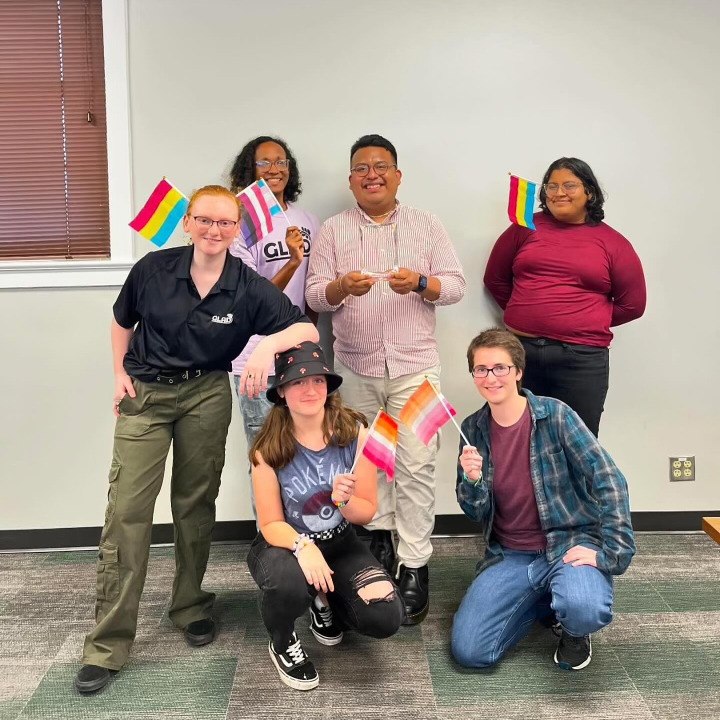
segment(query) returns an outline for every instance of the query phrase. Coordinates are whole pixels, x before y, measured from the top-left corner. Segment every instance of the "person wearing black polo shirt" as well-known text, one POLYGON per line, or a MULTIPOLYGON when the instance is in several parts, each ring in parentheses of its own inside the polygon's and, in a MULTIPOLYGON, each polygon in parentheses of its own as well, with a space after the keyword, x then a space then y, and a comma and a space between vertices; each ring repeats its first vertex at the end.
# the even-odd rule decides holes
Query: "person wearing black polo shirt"
POLYGON ((126 661, 136 632, 139 602, 147 570, 154 505, 162 483, 166 457, 173 442, 171 501, 175 532, 175 576, 168 615, 192 647, 207 644, 216 636, 211 614, 215 595, 201 589, 208 558, 232 404, 228 373, 234 360, 253 334, 267 335, 248 359, 240 380, 240 391, 255 397, 266 388, 268 370, 275 355, 305 341, 318 342, 317 328, 273 284, 256 274, 227 251, 239 232, 239 205, 233 193, 220 186, 207 186, 193 193, 183 224, 193 245, 153 252, 140 259, 131 270, 115 304, 111 335, 116 382, 113 413, 117 416, 107 509, 99 548, 97 574, 96 628, 85 639, 82 667, 74 682, 80 692, 98 691, 126 661))

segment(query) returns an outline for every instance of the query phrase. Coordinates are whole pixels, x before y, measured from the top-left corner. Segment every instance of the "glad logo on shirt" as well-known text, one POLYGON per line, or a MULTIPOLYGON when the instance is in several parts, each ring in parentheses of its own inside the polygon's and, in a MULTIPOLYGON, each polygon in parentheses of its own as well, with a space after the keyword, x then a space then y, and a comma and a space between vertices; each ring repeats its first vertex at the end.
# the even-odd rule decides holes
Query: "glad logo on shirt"
POLYGON ((228 314, 224 316, 214 315, 211 320, 214 323, 223 324, 227 325, 228 324, 232 324, 234 315, 232 313, 228 313, 228 314))
MULTIPOLYGON (((266 262, 271 263, 269 262, 285 261, 292 256, 283 239, 279 241, 266 241, 262 246, 264 256, 266 262)), ((304 256, 308 257, 310 253, 310 246, 311 234, 309 228, 301 227, 300 231, 303 237, 304 243, 304 256)))

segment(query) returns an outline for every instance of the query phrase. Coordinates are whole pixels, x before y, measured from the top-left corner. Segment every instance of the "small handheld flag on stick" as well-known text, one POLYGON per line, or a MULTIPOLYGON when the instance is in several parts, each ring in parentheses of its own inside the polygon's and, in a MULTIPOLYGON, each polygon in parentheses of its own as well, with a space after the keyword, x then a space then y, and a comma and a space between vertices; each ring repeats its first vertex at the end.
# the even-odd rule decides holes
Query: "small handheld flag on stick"
POLYGON ((466 437, 457 423, 454 417, 456 414, 456 412, 449 403, 444 397, 435 387, 431 382, 430 384, 438 398, 445 408, 450 418, 458 431, 460 435, 465 441, 466 445, 470 445, 469 441, 466 437))
POLYGON ((510 190, 508 208, 508 215, 511 222, 515 224, 535 230, 533 219, 534 208, 536 203, 537 189, 537 184, 514 175, 510 174, 510 190))
POLYGON ((400 412, 400 418, 418 437, 424 444, 428 445, 440 428, 450 420, 454 421, 453 417, 456 413, 455 409, 449 403, 435 388, 427 378, 408 400, 400 412))
POLYGON ((290 228, 290 223, 281 206, 265 181, 261 178, 236 195, 242 204, 241 223, 241 229, 240 233, 246 246, 250 248, 272 232, 274 228, 274 219, 282 215, 290 228))
POLYGON ((187 210, 189 202, 188 198, 164 177, 163 177, 138 215, 129 223, 130 227, 159 247, 166 243, 187 210))
MULTIPOLYGON (((360 453, 369 459, 377 468, 386 472, 388 483, 394 478, 396 452, 399 428, 397 422, 384 412, 382 407, 378 412, 371 426, 360 453)), ((354 471, 358 455, 349 473, 354 471)))

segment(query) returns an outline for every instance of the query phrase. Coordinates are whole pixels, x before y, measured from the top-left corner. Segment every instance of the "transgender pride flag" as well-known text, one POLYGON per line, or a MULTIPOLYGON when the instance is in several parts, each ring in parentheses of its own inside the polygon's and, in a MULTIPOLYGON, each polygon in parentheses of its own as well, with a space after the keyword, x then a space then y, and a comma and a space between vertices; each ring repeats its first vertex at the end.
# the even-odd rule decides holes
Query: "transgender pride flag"
POLYGON ((265 181, 261 178, 237 194, 237 198, 241 201, 242 206, 241 221, 241 229, 240 233, 247 247, 251 247, 273 232, 274 224, 279 216, 283 216, 289 228, 289 223, 279 203, 265 181))
POLYGON ((456 411, 444 397, 444 396, 435 389, 427 378, 408 400, 400 412, 399 419, 410 428, 424 444, 428 445, 440 428, 456 415, 456 411))

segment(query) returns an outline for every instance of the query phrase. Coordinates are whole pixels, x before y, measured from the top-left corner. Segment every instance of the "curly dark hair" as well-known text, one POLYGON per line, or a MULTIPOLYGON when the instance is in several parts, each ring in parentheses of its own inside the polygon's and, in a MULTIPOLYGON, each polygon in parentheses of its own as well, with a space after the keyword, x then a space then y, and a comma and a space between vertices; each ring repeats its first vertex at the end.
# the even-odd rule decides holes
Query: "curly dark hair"
POLYGON ((242 149, 235 159, 229 173, 230 187, 234 192, 238 192, 253 183, 256 179, 255 153, 259 145, 268 142, 273 142, 282 147, 290 161, 289 176, 284 192, 283 198, 285 202, 295 202, 302 191, 301 181, 296 159, 285 141, 277 137, 265 136, 259 136, 248 142, 242 149))
POLYGON ((569 157, 562 157, 551 164, 545 174, 539 194, 540 207, 544 213, 551 214, 546 204, 547 196, 545 189, 551 175, 555 170, 566 169, 573 173, 582 183, 588 198, 586 206, 587 218, 587 224, 593 226, 599 224, 604 218, 603 206, 605 197, 597 179, 589 165, 580 159, 569 157))

